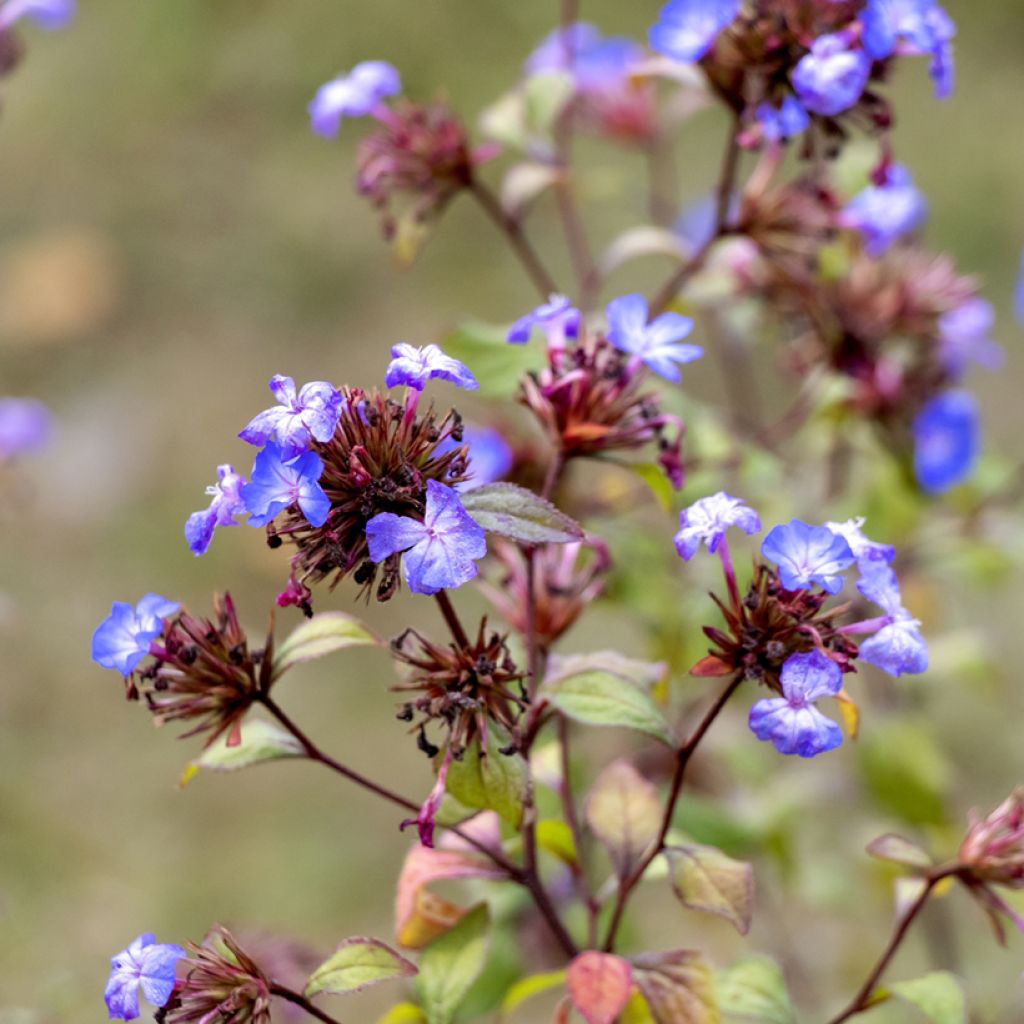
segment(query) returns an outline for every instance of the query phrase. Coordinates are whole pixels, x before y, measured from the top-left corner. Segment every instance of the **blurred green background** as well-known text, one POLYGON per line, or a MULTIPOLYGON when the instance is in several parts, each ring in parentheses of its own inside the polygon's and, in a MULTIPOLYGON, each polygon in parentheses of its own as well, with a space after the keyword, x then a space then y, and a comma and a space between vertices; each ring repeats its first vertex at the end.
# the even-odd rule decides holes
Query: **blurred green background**
MULTIPOLYGON (((425 98, 442 87, 468 119, 502 93, 556 16, 554 2, 482 3, 465 0, 85 0, 77 21, 59 35, 28 28, 24 67, 4 83, 0 132, 0 394, 35 394, 56 412, 58 432, 48 451, 0 476, 0 1022, 100 1021, 108 957, 145 929, 167 942, 200 938, 213 921, 302 937, 324 950, 348 934, 390 935, 392 887, 405 849, 394 814, 311 765, 289 764, 175 785, 196 746, 153 731, 145 711, 123 702, 117 677, 89 663, 89 636, 112 602, 156 591, 207 610, 211 589, 229 587, 256 636, 284 576, 284 559, 246 528, 220 532, 206 558, 193 560, 180 531, 221 461, 248 470, 252 451, 233 436, 266 401, 270 374, 371 384, 380 379, 393 341, 429 342, 467 316, 506 322, 535 303, 529 286, 477 210, 458 201, 414 269, 396 272, 371 210, 352 193, 353 149, 364 128, 347 123, 337 144, 310 135, 304 110, 317 85, 365 57, 388 58, 401 68, 408 94, 425 98)), ((850 993, 884 940, 890 915, 889 879, 860 852, 876 833, 914 828, 885 792, 897 775, 885 755, 924 744, 904 791, 940 852, 950 852, 968 806, 994 804, 1023 776, 1018 614, 1024 582, 997 546, 971 580, 950 557, 930 576, 934 672, 878 698, 873 737, 809 768, 752 752, 738 711, 715 743, 742 749, 730 771, 757 791, 734 802, 739 817, 792 831, 788 874, 778 857, 764 868, 760 917, 749 945, 784 958, 796 994, 812 1010, 850 993)), ((958 25, 959 88, 947 104, 932 100, 924 61, 904 61, 891 88, 900 114, 896 148, 933 204, 929 239, 984 279, 1009 356, 1005 372, 971 381, 983 396, 989 448, 1024 456, 1021 336, 1009 308, 1024 232, 1024 11, 1017 0, 950 0, 958 25)), ((392 718, 387 658, 362 652, 298 673, 281 697, 326 748, 416 797, 429 787, 423 762, 392 718)), ((985 1024, 1022 1020, 1022 940, 998 953, 978 912, 958 896, 943 902, 893 975, 907 978, 930 961, 963 970, 985 1024)), ((638 159, 610 148, 588 151, 596 239, 644 215, 638 159)), ((679 154, 684 193, 695 200, 709 188, 724 126, 714 111, 685 127, 679 154)), ((722 927, 681 913, 656 928, 663 945, 707 944, 725 962, 743 949, 722 927)), ((599 607, 569 649, 593 642, 645 654, 641 623, 599 607)), ((659 4, 585 0, 583 13, 607 31, 643 35, 659 4)), ((405 594, 374 620, 383 631, 410 620, 434 629, 433 608, 405 594)), ((713 362, 687 375, 692 393, 715 397, 721 385, 713 362)), ((381 999, 375 994, 335 1008, 346 1022, 370 1020, 381 999)), ((542 215, 536 236, 564 268, 557 239, 542 215)), ((1007 545, 1015 542, 1019 518, 995 521, 1007 545)), ((664 272, 657 264, 633 282, 649 290, 664 272)), ((318 606, 350 607, 345 586, 318 606)), ((656 909, 663 900, 652 886, 639 905, 656 909)), ((702 690, 686 678, 675 684, 688 699, 702 690)), ((932 530, 930 551, 943 552, 942 529, 932 530)))

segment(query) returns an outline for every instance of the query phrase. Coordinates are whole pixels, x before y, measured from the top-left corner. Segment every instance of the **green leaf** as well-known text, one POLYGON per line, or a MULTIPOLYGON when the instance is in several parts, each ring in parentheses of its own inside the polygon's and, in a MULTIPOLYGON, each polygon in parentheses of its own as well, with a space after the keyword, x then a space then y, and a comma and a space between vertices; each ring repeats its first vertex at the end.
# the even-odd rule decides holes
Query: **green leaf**
POLYGON ((388 1011, 378 1020, 376 1024, 427 1024, 427 1019, 420 1007, 408 1002, 404 1002, 395 1006, 388 1011))
POLYGON ((662 807, 655 786, 640 774, 631 764, 623 760, 617 760, 606 767, 594 784, 586 803, 586 819, 591 829, 608 851, 619 878, 628 878, 650 852, 659 835, 663 817, 662 807))
POLYGON ((495 483, 464 491, 460 495, 464 509, 484 529, 523 544, 566 543, 580 539, 585 535, 582 527, 550 502, 526 489, 510 483, 495 483))
POLYGON ((548 681, 544 687, 546 697, 554 707, 573 720, 596 726, 615 726, 629 728, 648 734, 671 746, 675 744, 663 715, 650 696, 626 679, 607 672, 593 671, 548 681))
POLYGON ((366 626, 352 616, 337 611, 321 612, 302 623, 290 634, 275 652, 273 666, 275 679, 296 665, 321 658, 345 648, 361 646, 379 646, 382 642, 366 626))
POLYGON ((567 987, 573 1004, 588 1024, 613 1024, 628 1002, 633 984, 632 965, 622 958, 611 954, 591 950, 581 953, 573 959, 566 972, 567 987))
POLYGON ((428 946, 421 957, 416 985, 429 1024, 451 1024, 461 1003, 485 965, 488 947, 489 915, 486 904, 481 904, 466 915, 459 923, 428 946))
POLYGON ((669 862, 672 885, 678 897, 688 907, 718 915, 730 921, 741 934, 746 934, 750 927, 753 909, 753 873, 750 864, 735 860, 713 847, 698 845, 666 847, 665 855, 669 862))
POLYGON ((571 828, 563 821, 559 819, 545 819, 538 822, 536 826, 536 842, 539 847, 571 866, 577 862, 577 852, 571 828))
POLYGON ((527 765, 520 754, 502 754, 497 750, 500 745, 492 734, 488 753, 484 754, 478 742, 465 751, 461 760, 451 760, 446 781, 446 789, 458 802, 467 807, 495 811, 516 828, 521 824, 528 781, 527 765))
POLYGON ((446 354, 458 359, 471 367, 479 385, 479 394, 484 397, 508 397, 511 383, 517 381, 525 372, 542 368, 544 362, 543 347, 535 345, 514 345, 506 342, 507 326, 498 326, 472 321, 464 324, 444 339, 442 346, 446 354))
POLYGON ((335 994, 347 994, 357 992, 378 983, 392 979, 415 976, 417 972, 415 965, 378 940, 371 938, 355 937, 343 941, 334 954, 312 973, 306 985, 305 996, 311 997, 324 992, 335 994))
POLYGON ((911 868, 928 870, 933 866, 933 861, 929 854, 919 846, 911 841, 893 834, 886 834, 872 841, 867 847, 867 851, 870 855, 879 859, 897 863, 911 868))
POLYGON ((512 1013, 528 1000, 547 991, 560 986, 565 982, 566 970, 559 970, 526 977, 517 982, 509 988, 502 1002, 500 1011, 502 1016, 506 1016, 512 1013))
POLYGON ((663 509, 667 512, 672 511, 676 501, 676 493, 671 483, 665 475, 665 471, 659 465, 648 463, 622 463, 646 485, 663 509))
POLYGON ((655 1024, 718 1024, 720 1017, 714 975, 710 966, 700 953, 686 950, 679 950, 665 953, 643 954, 634 958, 634 979, 650 1008, 655 1024))
POLYGON ((668 674, 667 662, 649 662, 631 658, 613 650, 603 650, 587 654, 551 655, 547 676, 551 681, 592 671, 603 671, 620 677, 649 692, 655 687, 664 682, 668 674))
POLYGON ((240 742, 232 746, 228 744, 230 733, 224 735, 203 751, 201 755, 186 768, 180 784, 185 786, 200 769, 224 772, 237 770, 260 763, 285 758, 304 756, 305 752, 300 742, 292 735, 274 723, 258 718, 249 718, 240 727, 240 742))
POLYGON ((762 1024, 796 1024, 796 1017, 788 992, 788 988, 780 966, 768 957, 754 957, 740 962, 716 974, 716 986, 720 1008, 726 1014, 762 1024))
POLYGON ((967 1015, 965 995, 959 982, 951 973, 941 971, 930 973, 918 979, 891 984, 888 987, 892 994, 922 1011, 933 1024, 965 1024, 967 1015))

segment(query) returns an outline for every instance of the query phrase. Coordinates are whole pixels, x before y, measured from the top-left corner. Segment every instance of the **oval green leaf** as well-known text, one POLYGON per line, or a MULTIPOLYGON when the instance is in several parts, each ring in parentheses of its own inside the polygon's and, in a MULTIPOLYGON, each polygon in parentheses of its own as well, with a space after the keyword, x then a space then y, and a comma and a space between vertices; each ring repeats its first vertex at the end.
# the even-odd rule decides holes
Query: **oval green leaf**
POLYGON ((466 512, 484 529, 523 544, 564 543, 580 540, 584 535, 582 527, 550 502, 526 489, 510 483, 494 483, 462 492, 461 499, 466 512))
POLYGON ((382 642, 359 620, 342 612, 331 611, 318 614, 298 626, 283 642, 274 654, 273 673, 275 679, 296 665, 321 658, 345 648, 361 646, 379 646, 382 642))
POLYGON ((416 966, 382 942, 372 938, 354 937, 343 941, 334 954, 314 971, 307 982, 305 994, 309 998, 320 993, 341 994, 354 993, 384 981, 415 976, 418 972, 416 966))
POLYGON ((201 755, 186 768, 181 780, 181 785, 185 786, 200 769, 223 772, 237 770, 263 762, 287 758, 304 756, 305 750, 296 738, 274 723, 258 718, 249 718, 240 726, 240 742, 233 745, 228 744, 230 734, 225 734, 204 750, 201 755))
POLYGON ((429 1024, 451 1024, 460 1005, 485 965, 488 950, 489 914, 486 904, 481 904, 464 916, 459 923, 428 946, 421 957, 416 985, 429 1024))
POLYGON ((685 906, 717 915, 729 920, 741 934, 746 934, 750 927, 753 910, 753 873, 750 864, 735 860, 713 847, 693 844, 666 848, 665 855, 670 865, 670 876, 674 891, 685 906))

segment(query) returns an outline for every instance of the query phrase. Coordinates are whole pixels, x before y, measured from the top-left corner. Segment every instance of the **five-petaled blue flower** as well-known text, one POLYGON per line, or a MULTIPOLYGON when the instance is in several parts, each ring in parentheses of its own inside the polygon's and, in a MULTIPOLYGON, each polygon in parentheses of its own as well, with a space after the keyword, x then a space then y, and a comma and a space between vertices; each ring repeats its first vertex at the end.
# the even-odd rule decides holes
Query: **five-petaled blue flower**
POLYGON ((139 1017, 138 990, 140 986, 145 997, 154 1007, 164 1007, 172 993, 178 961, 186 957, 186 951, 178 945, 157 943, 152 933, 144 933, 111 959, 112 968, 104 995, 110 1018, 128 1021, 139 1017))
POLYGON ((403 342, 392 347, 392 360, 385 375, 385 383, 388 388, 403 385, 422 392, 428 380, 435 378, 446 380, 467 390, 476 390, 479 386, 474 376, 463 363, 444 354, 440 347, 431 343, 420 349, 403 342))
POLYGON ((52 431, 52 416, 44 404, 32 398, 2 397, 0 401, 0 462, 6 461, 24 453, 34 451, 46 445, 52 431))
POLYGON ((323 462, 314 452, 306 452, 289 462, 284 461, 281 448, 271 441, 256 457, 250 482, 241 488, 241 497, 250 516, 248 523, 255 527, 264 526, 290 505, 297 504, 308 522, 315 527, 322 526, 328 517, 331 506, 330 501, 318 482, 323 472, 323 462))
POLYGON ((703 541, 711 553, 715 553, 725 537, 728 527, 736 526, 749 535, 760 531, 761 523, 758 514, 739 499, 720 491, 713 495, 700 499, 680 513, 680 528, 673 539, 679 555, 688 562, 694 555, 703 541))
POLYGON ((337 136, 343 117, 360 117, 371 113, 384 99, 401 92, 401 82, 399 72, 389 63, 382 61, 367 61, 359 64, 348 73, 340 76, 320 87, 308 108, 313 131, 324 137, 337 136))
POLYGON ((719 35, 738 15, 742 0, 671 0, 660 12, 659 21, 650 29, 649 42, 654 50, 680 62, 691 63, 700 60, 710 49, 719 35))
POLYGON ((523 344, 528 342, 534 329, 539 327, 546 333, 550 347, 554 349, 564 348, 567 339, 575 339, 578 335, 580 320, 580 311, 572 305, 570 298, 560 295, 551 295, 548 302, 538 307, 514 323, 508 332, 507 339, 510 343, 523 344))
POLYGON ((893 165, 887 171, 883 183, 869 185, 854 197, 842 211, 839 218, 842 225, 858 232, 864 237, 866 251, 874 258, 881 256, 897 241, 918 228, 928 216, 928 202, 914 185, 909 171, 901 165, 893 165))
POLYGON ((972 473, 979 449, 979 430, 977 405, 971 395, 963 391, 949 391, 935 397, 924 406, 913 423, 915 476, 923 489, 931 493, 942 493, 964 481, 972 473))
POLYGON ((205 492, 213 497, 208 508, 192 513, 186 522, 184 532, 190 548, 198 557, 206 552, 212 540, 216 527, 237 525, 236 517, 247 512, 241 493, 246 481, 241 475, 234 472, 232 466, 225 464, 217 467, 219 483, 207 487, 205 492))
POLYGON ((953 90, 955 73, 952 50, 952 41, 956 34, 956 25, 942 7, 933 0, 868 0, 860 18, 863 29, 863 46, 873 59, 882 60, 895 54, 910 55, 930 55, 932 59, 930 71, 939 98, 947 98, 953 90))
POLYGON ((502 480, 511 472, 514 460, 514 451, 498 430, 490 427, 481 427, 465 424, 461 442, 449 437, 435 448, 435 455, 441 455, 465 445, 468 447, 469 462, 467 479, 455 485, 456 490, 466 490, 502 480))
POLYGON ((279 403, 255 416, 238 436, 252 445, 261 446, 274 439, 280 447, 285 461, 290 461, 309 449, 312 438, 323 443, 329 441, 333 435, 344 406, 344 398, 330 383, 322 381, 308 382, 296 393, 294 378, 278 374, 272 377, 269 383, 270 390, 279 403))
POLYGON ((687 337, 693 329, 693 320, 675 313, 663 313, 648 324, 648 308, 646 299, 639 293, 616 298, 608 305, 606 313, 609 325, 608 340, 619 350, 633 355, 644 362, 651 370, 670 381, 678 382, 681 376, 678 364, 686 364, 703 356, 703 348, 697 345, 681 343, 681 339, 687 337))
POLYGON ((159 637, 163 631, 163 619, 173 614, 180 608, 180 604, 150 592, 134 607, 124 602, 114 602, 111 613, 95 630, 92 640, 92 659, 105 668, 117 669, 123 676, 128 677, 143 658, 148 654, 151 642, 159 637))
POLYGON ((749 727, 760 740, 771 741, 779 753, 809 758, 836 748, 842 744, 842 733, 838 726, 819 711, 812 702, 825 697, 834 697, 842 689, 842 672, 836 663, 818 650, 791 655, 782 666, 781 679, 784 697, 760 699, 750 710, 749 727))
POLYGON ((761 126, 763 137, 770 142, 781 142, 800 136, 810 126, 810 118, 807 111, 797 98, 788 94, 778 106, 767 102, 762 103, 755 109, 755 119, 761 126))
POLYGON ((388 513, 380 513, 367 522, 366 532, 370 558, 377 563, 398 552, 405 552, 403 562, 410 590, 416 593, 431 595, 445 589, 459 587, 477 575, 475 561, 486 554, 486 533, 465 511, 455 490, 431 479, 427 483, 426 507, 423 521, 388 513))
POLYGON ((792 85, 802 105, 810 112, 829 117, 835 116, 851 108, 859 101, 871 73, 871 60, 863 51, 852 46, 843 34, 829 34, 818 37, 811 46, 811 50, 798 62, 791 75, 792 85))
POLYGON ((895 558, 895 550, 893 546, 873 541, 865 536, 862 529, 865 521, 863 517, 857 517, 841 523, 837 522, 828 522, 824 525, 835 534, 844 538, 847 542, 857 562, 859 571, 863 574, 871 570, 877 562, 888 564, 895 558))
POLYGON ((991 304, 983 298, 972 297, 939 317, 939 357, 948 373, 955 379, 960 378, 973 361, 989 369, 998 369, 1003 363, 1003 349, 990 337, 995 321, 995 313, 991 304))
POLYGON ((0 31, 5 31, 23 17, 29 18, 45 29, 52 30, 63 28, 76 14, 76 0, 6 0, 0 7, 0 31))
POLYGON ((854 563, 855 557, 846 539, 826 527, 811 526, 795 518, 788 524, 775 526, 764 539, 761 549, 762 555, 777 564, 782 585, 789 590, 810 589, 815 583, 831 594, 837 594, 843 587, 842 573, 854 563))
POLYGON ((566 28, 555 29, 539 45, 526 61, 526 73, 530 75, 552 72, 570 72, 579 92, 585 94, 599 93, 618 87, 626 80, 630 66, 644 58, 644 49, 633 40, 623 37, 603 38, 597 28, 586 22, 577 22, 566 28))

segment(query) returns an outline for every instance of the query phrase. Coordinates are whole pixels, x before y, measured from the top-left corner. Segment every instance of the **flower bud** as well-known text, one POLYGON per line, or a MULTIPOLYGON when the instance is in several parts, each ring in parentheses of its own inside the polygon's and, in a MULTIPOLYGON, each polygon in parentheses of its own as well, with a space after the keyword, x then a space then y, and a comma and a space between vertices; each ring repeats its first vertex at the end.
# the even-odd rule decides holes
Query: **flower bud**
POLYGON ((1016 889, 1024 889, 1024 786, 1016 788, 1010 796, 984 819, 972 811, 970 828, 959 850, 959 860, 975 880, 1003 885, 1016 889))

